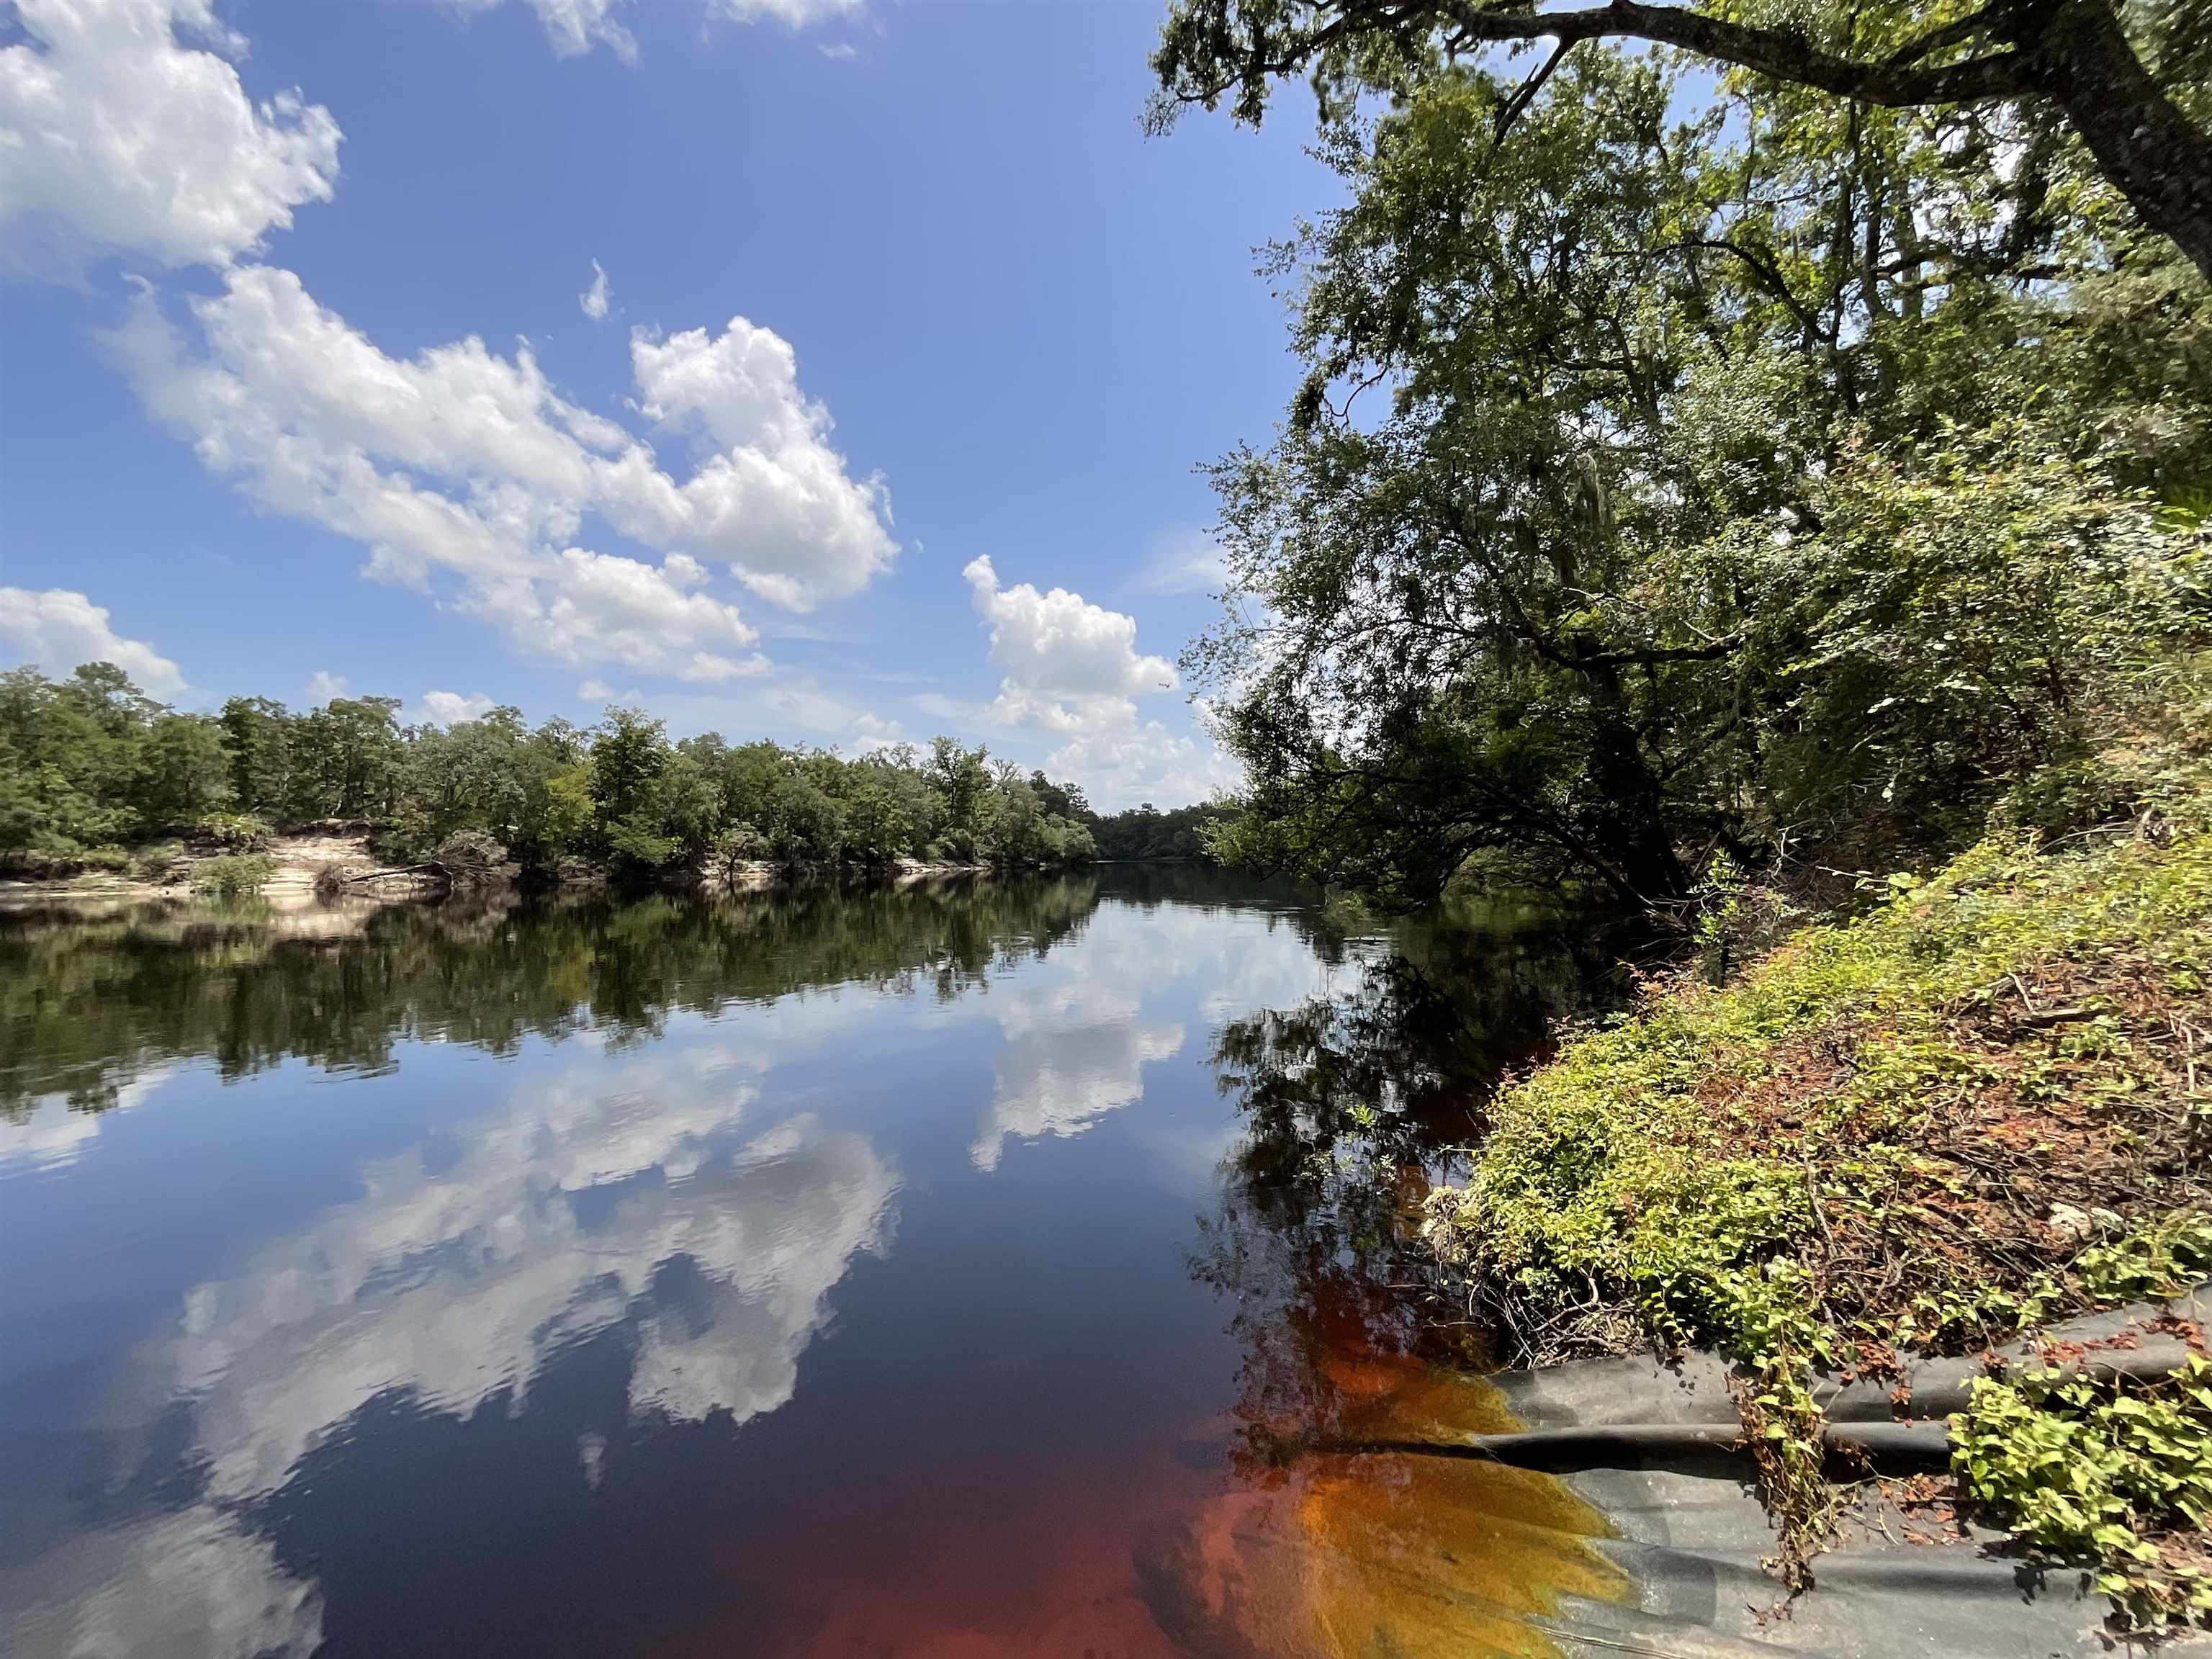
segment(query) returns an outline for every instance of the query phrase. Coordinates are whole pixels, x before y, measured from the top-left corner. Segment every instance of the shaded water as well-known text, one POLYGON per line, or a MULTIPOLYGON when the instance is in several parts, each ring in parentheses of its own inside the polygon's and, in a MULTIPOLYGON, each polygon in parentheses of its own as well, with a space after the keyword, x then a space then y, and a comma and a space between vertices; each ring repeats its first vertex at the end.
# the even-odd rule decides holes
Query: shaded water
POLYGON ((1133 870, 1047 882, 803 892, 726 902, 265 915, 162 909, 0 923, 0 1649, 13 1654, 1263 1655, 1543 1652, 1524 1615, 1618 1587, 1585 1540, 1597 1520, 1543 1479, 1445 1460, 1293 1456, 1283 1449, 1316 1433, 1416 1435, 1506 1426, 1488 1389, 1417 1355, 1401 1225, 1437 1148, 1468 1136, 1486 1082, 1581 994, 1587 963, 1545 932, 1349 921, 1287 893, 1194 872, 1133 870))

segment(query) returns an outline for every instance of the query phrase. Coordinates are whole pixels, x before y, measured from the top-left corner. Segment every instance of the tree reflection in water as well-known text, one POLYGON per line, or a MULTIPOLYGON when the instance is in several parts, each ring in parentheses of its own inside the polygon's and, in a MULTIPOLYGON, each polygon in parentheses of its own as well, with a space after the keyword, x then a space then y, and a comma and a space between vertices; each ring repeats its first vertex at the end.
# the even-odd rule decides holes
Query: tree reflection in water
POLYGON ((593 1030, 615 1049, 660 1037, 674 1012, 712 1013, 813 988, 856 984, 954 998, 997 969, 1045 955, 1079 928, 1099 900, 1095 878, 1014 883, 927 882, 900 886, 824 884, 741 895, 708 904, 663 896, 621 904, 602 898, 336 910, 287 917, 250 905, 212 915, 204 906, 133 907, 108 915, 20 913, 0 921, 0 1116, 21 1116, 40 1096, 64 1094, 75 1111, 102 1111, 143 1072, 176 1060, 207 1057, 230 1082, 296 1057, 328 1070, 371 1074, 390 1070, 401 1044, 428 1037, 509 1055, 530 1036, 556 1039, 593 1030))
POLYGON ((1226 1023, 1212 1055, 1220 1089, 1237 1103, 1243 1133, 1224 1160, 1220 1207, 1205 1219, 1191 1271, 1228 1304, 1242 1355, 1237 1399, 1222 1435, 1240 1482, 1210 1521, 1157 1547, 1150 1564, 1158 1616, 1182 1621, 1223 1652, 1461 1654, 1548 1651, 1528 1619, 1555 1613, 1564 1595, 1611 1597, 1625 1589, 1620 1573, 1589 1547, 1602 1520, 1555 1482, 1516 1470, 1449 1459, 1331 1454, 1319 1446, 1340 1440, 1448 1438, 1517 1426, 1478 1372, 1488 1357, 1486 1333, 1455 1317, 1416 1230, 1420 1200, 1482 1128, 1483 1109, 1507 1073, 1540 1054, 1562 1022, 1601 1007, 1620 994, 1603 936, 1540 924, 1469 930, 1462 916, 1401 925, 1395 946, 1348 990, 1226 1023), (1232 1573, 1206 1540, 1232 1533, 1240 1541, 1232 1573))
POLYGON ((1225 1023, 1212 1055, 1220 1090, 1236 1103, 1243 1132, 1227 1160, 1220 1210, 1206 1222, 1193 1273, 1237 1305, 1233 1322, 1246 1351, 1241 1439, 1245 1455, 1265 1463, 1291 1443, 1340 1431, 1343 1366, 1416 1357, 1480 1364, 1487 1358, 1483 1331, 1456 1322, 1436 1297, 1431 1259, 1417 1236, 1419 1202, 1481 1131, 1483 1109, 1507 1073, 1540 1055, 1563 1023, 1608 1004, 1620 992, 1604 935, 1534 921, 1515 928, 1473 929, 1457 917, 1403 924, 1394 952, 1374 963, 1351 989, 1225 1023))

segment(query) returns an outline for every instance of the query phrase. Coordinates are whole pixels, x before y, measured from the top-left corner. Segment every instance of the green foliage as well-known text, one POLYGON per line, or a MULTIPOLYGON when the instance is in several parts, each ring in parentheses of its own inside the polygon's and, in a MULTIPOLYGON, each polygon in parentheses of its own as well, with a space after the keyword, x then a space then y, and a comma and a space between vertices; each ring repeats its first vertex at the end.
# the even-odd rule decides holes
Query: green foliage
POLYGON ((604 826, 603 836, 609 860, 617 875, 632 878, 649 875, 672 861, 681 846, 674 838, 658 833, 650 817, 641 811, 604 826))
MULTIPOLYGON (((1491 136, 1491 149, 1510 153, 1515 117, 1576 49, 1680 58, 1726 93, 1756 92, 1795 118, 1793 151, 1820 154, 1813 139, 1847 129, 1839 159, 1900 127, 1947 131, 1952 156, 1984 174, 1984 188, 1917 204, 1870 191, 1863 265, 1872 274, 1894 246, 1910 267, 1954 249, 1961 222, 2014 258, 2051 239, 2069 213, 2094 219, 2102 237, 2185 255, 2212 276, 2212 245, 2190 193, 2145 185, 2148 178, 2200 178, 2212 153, 2203 6, 2196 0, 2130 0, 2130 4, 1974 6, 1961 0, 1885 0, 1844 8, 1806 6, 1801 0, 1738 0, 1721 7, 1582 9, 1546 17, 1533 7, 1410 0, 1380 7, 1340 0, 1173 0, 1152 64, 1158 82, 1147 125, 1164 131, 1182 106, 1230 104, 1237 119, 1258 125, 1275 81, 1305 77, 1324 128, 1352 120, 1375 95, 1399 100, 1478 61, 1501 65, 1525 53, 1542 52, 1491 136)), ((1828 211, 1836 195, 1808 190, 1808 212, 1828 211)), ((1834 210, 1846 219, 1854 210, 1849 179, 1834 210)))
POLYGON ((596 811, 603 821, 611 823, 634 817, 651 804, 672 759, 663 723, 628 707, 610 706, 590 744, 591 792, 596 811))
POLYGON ((56 684, 27 667, 0 674, 0 871, 19 875, 56 876, 88 866, 89 849, 125 842, 140 835, 161 804, 144 793, 154 775, 141 767, 146 735, 160 710, 110 665, 96 663, 56 684))
POLYGON ((189 874, 190 862, 182 842, 172 841, 150 845, 141 849, 132 860, 130 871, 134 878, 143 881, 165 884, 189 874))
POLYGON ((293 766, 284 816, 296 819, 325 817, 347 819, 389 817, 399 805, 402 765, 406 751, 398 718, 398 699, 385 697, 337 698, 295 718, 289 735, 293 766))
MULTIPOLYGON (((2119 485, 2107 465, 2051 453, 2035 426, 2002 420, 1986 431, 1901 453, 1851 453, 1808 495, 1818 530, 1789 535, 1740 523, 1714 543, 1655 562, 1653 584, 1685 612, 1740 629, 1744 647, 1713 675, 1712 690, 1744 713, 1745 750, 1726 746, 1707 763, 1707 779, 1735 773, 1749 807, 1735 814, 1735 831, 1767 847, 1794 833, 1838 862, 1863 865, 1944 854, 1978 836, 1993 805, 2035 795, 2046 775, 2072 767, 2099 776, 2093 757, 2117 726, 2164 696, 2168 665, 2206 637, 2200 544, 2161 526, 2151 501, 2119 485)), ((2107 774, 2105 793, 2014 817, 2063 832, 2124 807, 2107 774)))
POLYGON ((2143 1229, 2124 1231, 2121 1237, 2085 1248, 2070 1266, 2086 1293, 2096 1302, 2112 1304, 2175 1296, 2212 1276, 2212 1216, 2184 1210, 2156 1220, 2143 1229))
POLYGON ((1212 860, 1211 836, 1226 816, 1218 805, 1201 804, 1163 811, 1147 801, 1133 809, 1097 818, 1092 828, 1101 859, 1125 861, 1212 860))
POLYGON ((740 823, 717 831, 710 848, 710 866, 718 877, 725 882, 734 882, 749 866, 769 857, 771 848, 768 838, 750 823, 740 823))
POLYGON ((228 854, 197 861, 191 867, 191 884, 194 892, 228 898, 256 893, 276 873, 276 860, 261 854, 228 854))
POLYGON ((150 824, 179 823, 210 814, 230 799, 229 769, 218 725, 198 716, 162 714, 153 720, 138 742, 137 769, 132 788, 133 803, 143 822, 150 824))
POLYGON ((1583 1322, 1620 1309, 1660 1345, 1712 1345, 1737 1358, 1752 1379, 1743 1401, 1794 1575, 1826 1528, 1810 1371, 1849 1359, 1863 1342, 1971 1349, 2064 1310, 2166 1293, 2212 1269, 2212 1223, 2203 1203, 2160 1208, 2160 1194, 2193 1193, 2189 1137, 2196 1073, 2143 1045, 2203 1019, 2203 963, 2212 959, 2212 786, 2201 748, 2172 762, 2189 782, 2160 802, 2161 831, 2045 852, 2016 834, 1986 840, 1925 880, 1899 878, 1871 915, 1802 932, 1722 988, 1686 977, 1633 1018, 1582 1034, 1496 1101, 1466 1182, 1431 1198, 1429 1237, 1519 1328, 1545 1328, 1571 1350, 1583 1322), (2018 1214, 1998 1206, 1976 1170, 2003 1146, 2021 1146, 2019 1178, 2086 1205, 2061 1231, 2037 1200, 2018 1214), (2043 1111, 2069 1128, 2106 1121, 2139 1164, 2107 1180, 2064 1160, 2062 1135, 2032 1127, 2043 1111), (2103 974, 2132 996, 2165 999, 2129 1015, 2030 1003, 2022 984, 2046 975, 2070 984, 2103 974), (1956 1158, 1946 1152, 1946 1125, 1977 1103, 1996 1115, 1956 1158))
POLYGON ((1980 1513, 2063 1563, 2098 1566, 2098 1584, 2134 1623, 2148 1626, 2212 1618, 2212 1563, 2179 1534, 2201 1529, 2212 1516, 2212 1364, 2194 1358, 2173 1378, 2154 1388, 2094 1380, 2069 1367, 2031 1367, 1976 1382, 1968 1409, 1954 1423, 1953 1462, 1964 1494, 1980 1513))
POLYGON ((248 813, 218 811, 204 813, 191 822, 191 833, 201 839, 215 843, 228 852, 247 852, 264 850, 273 831, 265 820, 248 813))
POLYGON ((671 744, 661 722, 619 706, 589 732, 554 719, 532 730, 511 706, 449 727, 400 726, 396 698, 340 699, 298 714, 270 700, 233 698, 216 719, 176 714, 145 698, 111 665, 90 665, 59 685, 26 668, 0 677, 0 872, 38 877, 123 866, 122 843, 174 830, 243 854, 264 846, 271 821, 368 820, 375 854, 395 864, 424 861, 464 846, 484 854, 462 862, 556 872, 568 860, 592 860, 627 879, 675 878, 760 856, 793 866, 845 863, 878 867, 932 854, 1023 867, 1061 867, 1096 858, 1090 811, 1079 788, 994 767, 985 751, 940 738, 926 757, 906 747, 854 757, 757 742, 733 747, 713 732, 671 744))
MULTIPOLYGON (((2212 289, 2168 250, 2138 246, 2063 137, 2014 111, 1857 109, 1773 82, 1729 79, 1713 105, 1684 120, 1679 66, 1664 56, 1581 45, 1535 90, 1488 62, 1446 64, 1422 9, 1308 38, 1322 9, 1287 0, 1197 0, 1176 9, 1160 65, 1180 94, 1201 98, 1232 63, 1240 112, 1256 117, 1273 48, 1308 61, 1326 95, 1322 149, 1352 194, 1274 252, 1306 377, 1277 439, 1214 467, 1232 581, 1223 622, 1189 653, 1193 678, 1213 688, 1249 787, 1214 842, 1223 854, 1418 902, 1464 869, 1595 885, 1633 905, 1688 896, 1685 849, 1723 844, 1748 868, 1785 855, 1859 867, 1941 859, 1974 839, 1998 805, 2057 830, 2130 805, 2094 759, 2111 724, 2143 696, 2160 649, 2189 651, 2209 636, 2202 524, 2160 506, 2198 498, 2212 461, 2212 289), (1342 100, 1364 84, 1394 94, 1372 119, 1342 100)), ((1895 7, 1832 20, 1856 51, 1899 34, 1895 7)))

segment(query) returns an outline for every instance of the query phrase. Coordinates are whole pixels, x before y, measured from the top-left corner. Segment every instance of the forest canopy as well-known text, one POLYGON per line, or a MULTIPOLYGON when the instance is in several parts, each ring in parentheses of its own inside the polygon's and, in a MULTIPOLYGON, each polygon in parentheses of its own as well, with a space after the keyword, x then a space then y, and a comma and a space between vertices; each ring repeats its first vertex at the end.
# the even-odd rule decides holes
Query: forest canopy
MULTIPOLYGON (((1273 438, 1237 448, 1212 467, 1231 574, 1223 619, 1187 656, 1249 782, 1212 839, 1224 855, 1419 901, 1468 868, 1599 890, 1634 906, 1680 900, 1716 853, 1744 867, 1790 857, 1843 869, 1928 863, 1973 840, 1996 811, 2051 831, 2127 809, 2126 736, 2146 715, 2202 701, 2212 623, 2212 288, 2184 248, 2118 184, 2069 111, 2033 89, 1891 101, 1716 53, 1626 43, 1529 9, 1266 0, 1182 0, 1156 57, 1163 111, 1224 100, 1256 121, 1276 79, 1304 74, 1319 94, 1320 152, 1346 184, 1348 204, 1294 227, 1264 265, 1289 298, 1303 382, 1273 438)), ((1838 61, 1945 64, 1983 50, 2018 9, 1751 8, 1728 14, 1838 61)), ((2107 16, 2200 147, 2212 102, 2207 9, 2146 3, 2107 16)), ((1683 9, 1615 5, 1603 17, 1703 15, 1683 9)))
POLYGON ((1099 854, 1096 835, 1146 847, 1155 812, 1101 817, 1077 788, 940 737, 926 750, 902 744, 854 757, 761 741, 733 744, 714 732, 672 741, 662 721, 619 705, 589 729, 556 718, 531 727, 512 706, 447 726, 404 724, 393 697, 337 698, 300 712, 265 698, 234 696, 215 714, 179 712, 146 696, 112 664, 90 663, 58 683, 27 666, 0 675, 0 872, 40 877, 130 866, 132 848, 158 843, 139 860, 161 863, 163 836, 246 845, 277 826, 335 819, 374 824, 377 850, 396 862, 429 858, 469 837, 464 853, 550 873, 575 860, 635 878, 697 873, 754 861, 884 866, 902 859, 1032 868, 1088 863, 1099 854))

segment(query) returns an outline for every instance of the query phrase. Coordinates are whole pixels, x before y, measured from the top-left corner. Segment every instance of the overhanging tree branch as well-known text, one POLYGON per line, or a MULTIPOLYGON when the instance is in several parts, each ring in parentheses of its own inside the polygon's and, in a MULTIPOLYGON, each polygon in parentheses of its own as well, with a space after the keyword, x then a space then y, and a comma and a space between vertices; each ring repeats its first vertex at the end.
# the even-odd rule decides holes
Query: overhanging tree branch
POLYGON ((1932 68, 1909 61, 1859 61, 1826 52, 1791 33, 1731 21, 1692 9, 1625 0, 1567 11, 1495 11, 1465 0, 1437 0, 1438 17, 1466 42, 1516 43, 1552 37, 1564 45, 1603 38, 1631 38, 1676 46, 1716 60, 1863 102, 1894 107, 1979 101, 2021 95, 2030 89, 2020 75, 2021 55, 2012 50, 1932 68))
MULTIPOLYGON (((1176 0, 1155 64, 1163 85, 1152 119, 1162 125, 1175 102, 1214 103, 1234 89, 1240 118, 1257 120, 1268 81, 1313 68, 1318 88, 1346 91, 1364 40, 1388 42, 1409 70, 1426 42, 1457 55, 1486 46, 1556 42, 1555 57, 1583 40, 1636 40, 1674 47, 1709 60, 1868 105, 1905 108, 2012 100, 2054 108, 2085 143, 2106 179, 2124 196, 2146 227, 2170 240, 2207 277, 2212 277, 2212 135, 2201 131, 2156 82, 2136 54, 2110 0, 1992 0, 1972 15, 1929 29, 1882 58, 1857 58, 1826 50, 1796 33, 1735 21, 1686 6, 1624 0, 1547 12, 1531 4, 1444 0, 1176 0), (1952 63, 1930 62, 1977 41, 1982 47, 1952 63)), ((1523 91, 1532 97, 1552 66, 1523 91)))

